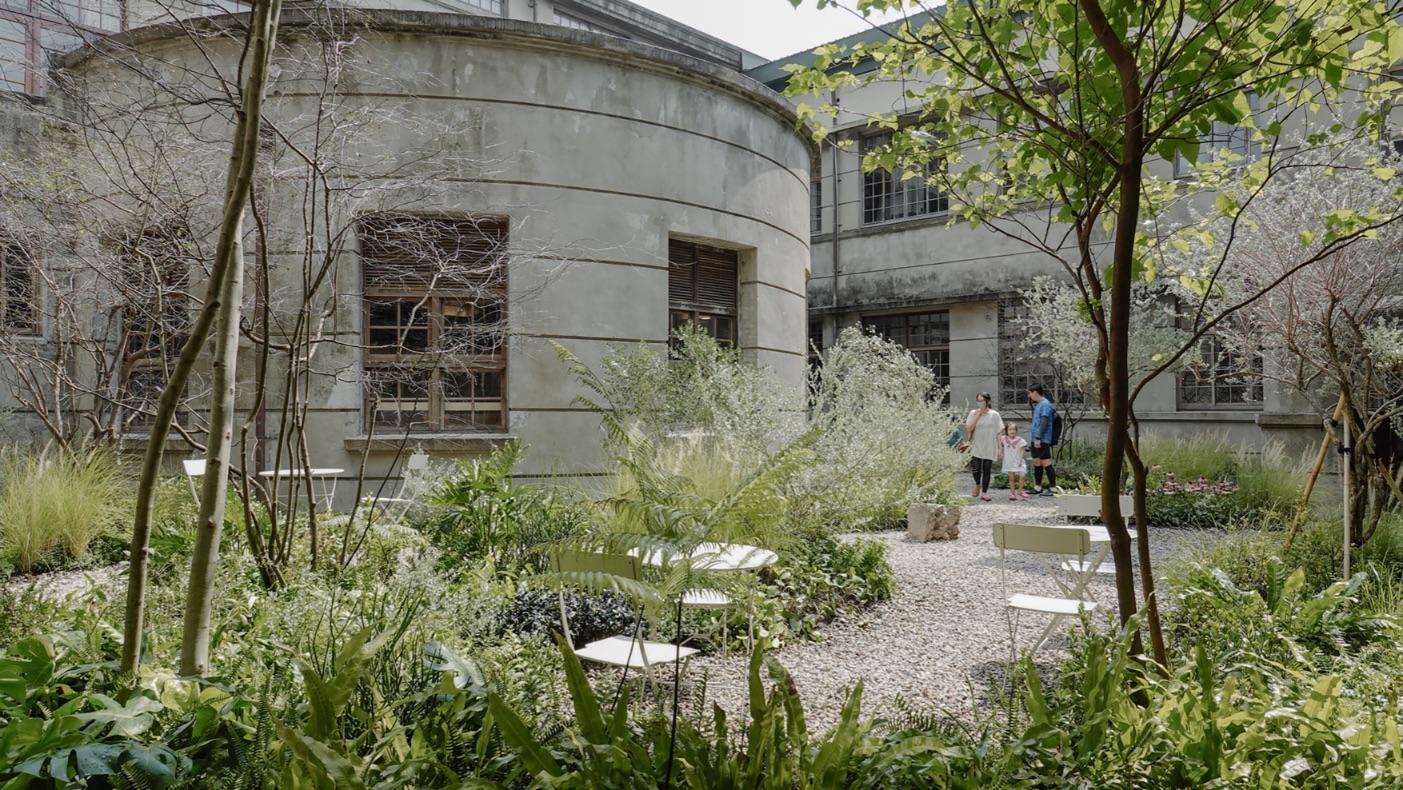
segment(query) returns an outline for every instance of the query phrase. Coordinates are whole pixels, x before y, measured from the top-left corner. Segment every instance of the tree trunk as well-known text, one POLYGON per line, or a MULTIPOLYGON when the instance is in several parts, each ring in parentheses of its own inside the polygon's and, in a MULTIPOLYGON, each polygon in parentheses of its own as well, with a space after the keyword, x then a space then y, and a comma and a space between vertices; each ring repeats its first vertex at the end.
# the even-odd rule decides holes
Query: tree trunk
MULTIPOLYGON (((1124 115, 1122 145, 1118 164, 1119 195, 1113 245, 1110 313, 1107 332, 1106 405, 1108 417, 1102 492, 1102 516, 1109 533, 1116 572, 1115 579, 1120 623, 1127 627, 1137 608, 1131 541, 1120 507, 1118 490, 1113 482, 1123 478, 1129 426, 1129 376, 1128 353, 1131 291, 1143 161, 1143 111, 1138 69, 1134 53, 1128 50, 1095 0, 1080 0, 1091 30, 1118 71, 1124 115)), ((1143 652, 1143 644, 1137 630, 1131 648, 1138 654, 1143 652)))
POLYGON ((213 403, 210 414, 205 473, 202 479, 199 514, 186 601, 180 665, 181 675, 202 677, 209 671, 208 654, 212 607, 225 509, 234 423, 239 334, 243 286, 242 221, 241 216, 234 233, 233 264, 226 270, 221 292, 219 322, 212 376, 213 403))
POLYGON ((1152 650, 1156 662, 1167 671, 1169 666, 1166 643, 1163 634, 1153 573, 1148 527, 1147 508, 1147 470, 1138 452, 1137 442, 1132 442, 1127 439, 1127 458, 1133 471, 1133 505, 1137 537, 1141 587, 1145 606, 1147 625, 1150 633, 1152 650))
POLYGON ((159 480, 165 446, 182 393, 220 310, 220 299, 227 271, 235 262, 242 217, 251 190, 269 59, 275 42, 281 0, 256 0, 252 13, 246 48, 251 57, 247 59, 248 73, 243 90, 227 172, 221 227, 203 303, 162 392, 147 443, 137 490, 130 558, 121 662, 122 673, 133 674, 140 662, 144 624, 144 608, 150 557, 149 541, 155 489, 159 480))

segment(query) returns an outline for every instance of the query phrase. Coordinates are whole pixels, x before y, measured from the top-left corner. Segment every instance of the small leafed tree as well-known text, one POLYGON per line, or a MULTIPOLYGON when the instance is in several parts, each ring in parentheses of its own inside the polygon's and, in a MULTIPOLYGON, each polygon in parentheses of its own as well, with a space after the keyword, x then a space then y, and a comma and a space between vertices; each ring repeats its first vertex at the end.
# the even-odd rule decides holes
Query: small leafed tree
MULTIPOLYGON (((1180 159, 1189 166, 1210 160, 1200 144, 1220 124, 1245 129, 1258 146, 1272 151, 1287 122, 1301 122, 1324 102, 1361 107, 1350 127, 1377 125, 1377 76, 1403 55, 1403 34, 1385 6, 1370 0, 1186 0, 1172 4, 1129 0, 967 0, 938 6, 907 0, 855 0, 857 10, 921 12, 904 23, 882 28, 887 35, 846 49, 834 44, 819 49, 813 65, 792 68, 791 95, 811 97, 798 114, 823 132, 842 112, 831 98, 852 86, 886 82, 898 87, 908 110, 873 114, 868 121, 892 131, 892 142, 867 154, 863 167, 889 169, 910 178, 926 178, 950 193, 952 220, 986 226, 1056 260, 1079 292, 1095 334, 1097 394, 1108 418, 1103 480, 1120 480, 1128 459, 1134 473, 1141 581, 1156 659, 1168 661, 1158 622, 1144 512, 1145 475, 1132 442, 1130 343, 1135 284, 1157 276, 1142 223, 1168 209, 1186 191, 1210 190, 1226 181, 1230 155, 1186 183, 1165 177, 1167 168, 1151 166, 1180 159), (1272 109, 1259 124, 1252 105, 1263 97, 1272 109)), ((1101 511, 1110 533, 1119 616, 1127 626, 1138 609, 1131 540, 1114 486, 1104 487, 1101 511)), ((1321 242, 1328 245, 1361 231, 1358 217, 1343 215, 1321 242)), ((1272 174, 1260 161, 1231 177, 1253 189, 1272 174)))
POLYGON ((1390 324, 1403 310, 1403 225, 1386 225, 1347 246, 1338 247, 1307 268, 1294 269, 1295 262, 1311 258, 1327 244, 1318 219, 1343 210, 1382 218, 1398 211, 1403 193, 1403 177, 1395 157, 1380 154, 1377 145, 1355 142, 1328 158, 1321 152, 1301 157, 1329 165, 1333 173, 1327 176, 1320 168, 1302 168, 1294 176, 1276 179, 1249 200, 1239 192, 1229 193, 1245 203, 1234 232, 1224 217, 1215 218, 1168 255, 1179 258, 1178 269, 1223 255, 1229 239, 1234 239, 1213 297, 1222 302, 1242 301, 1259 291, 1263 283, 1281 282, 1214 330, 1228 362, 1295 392, 1321 414, 1337 413, 1352 435, 1351 537, 1359 545, 1370 539, 1384 511, 1394 506, 1403 467, 1392 422, 1403 409, 1403 376, 1384 350, 1390 324))

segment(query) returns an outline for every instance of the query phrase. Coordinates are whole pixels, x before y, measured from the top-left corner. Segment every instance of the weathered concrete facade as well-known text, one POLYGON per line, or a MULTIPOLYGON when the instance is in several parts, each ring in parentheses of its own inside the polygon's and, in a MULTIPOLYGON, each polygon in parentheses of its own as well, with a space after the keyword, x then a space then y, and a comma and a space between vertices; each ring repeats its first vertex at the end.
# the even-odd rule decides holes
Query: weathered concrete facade
MULTIPOLYGON (((899 83, 878 81, 838 90, 826 98, 842 109, 842 117, 829 119, 834 132, 817 157, 811 218, 812 276, 809 285, 810 341, 827 348, 843 328, 905 316, 937 315, 948 322, 948 339, 940 344, 948 375, 951 404, 969 409, 978 393, 990 392, 1000 410, 1026 422, 1030 415, 1023 388, 1034 381, 1051 388, 1053 375, 1039 377, 1037 365, 1020 367, 1002 312, 1038 277, 1066 278, 1060 263, 1026 244, 989 229, 951 221, 948 208, 894 220, 874 220, 865 206, 862 140, 879 132, 866 123, 873 114, 917 112, 899 83)), ((1212 433, 1240 446, 1255 447, 1280 439, 1292 452, 1318 440, 1320 419, 1301 398, 1268 380, 1261 385, 1261 397, 1248 403, 1197 404, 1182 396, 1176 377, 1166 374, 1149 383, 1136 401, 1136 414, 1145 430, 1176 435, 1212 433)), ((786 87, 785 65, 813 63, 812 55, 800 53, 746 72, 779 91, 786 87)), ((1101 419, 1095 404, 1077 404, 1071 410, 1086 421, 1078 434, 1082 439, 1096 440, 1101 419)), ((844 45, 881 38, 880 32, 868 31, 834 43, 844 45)), ((1171 178, 1171 162, 1153 162, 1165 179, 1171 178)), ((1024 217, 1030 227, 1040 228, 1038 215, 1024 217)), ((967 157, 978 160, 978 151, 965 151, 967 157)))
MULTIPOLYGON (((341 253, 328 281, 309 294, 301 278, 311 242, 298 205, 306 185, 281 175, 262 185, 271 223, 267 248, 272 280, 266 297, 288 326, 305 304, 334 305, 305 379, 307 452, 314 466, 340 467, 352 478, 364 459, 370 480, 390 473, 398 452, 420 448, 437 456, 476 454, 510 437, 529 446, 523 477, 589 477, 604 472, 598 416, 575 403, 582 389, 557 354, 557 344, 594 366, 612 349, 645 344, 664 354, 669 333, 669 240, 687 240, 737 252, 737 340, 743 355, 802 391, 809 247, 807 204, 812 151, 787 104, 766 88, 723 66, 616 36, 477 15, 373 10, 358 13, 354 58, 368 66, 337 75, 336 112, 361 119, 343 161, 364 163, 357 183, 370 184, 392 167, 425 176, 411 203, 395 198, 340 202, 326 209, 325 226, 352 227, 359 213, 395 204, 426 215, 504 217, 511 243, 507 279, 506 419, 503 430, 416 432, 409 438, 379 429, 370 436, 365 401, 362 281, 354 241, 341 253), (430 148, 441 155, 429 169, 419 160, 430 148)), ((316 116, 327 82, 293 46, 277 60, 266 112, 274 126, 316 116)), ((153 26, 118 35, 116 41, 155 61, 194 70, 202 56, 176 28, 153 26)), ((130 80, 116 59, 79 51, 64 63, 89 89, 130 80)), ((238 57, 232 41, 213 39, 203 45, 222 68, 238 57)), ((291 14, 281 32, 289 42, 316 35, 291 14)), ((259 430, 270 437, 284 428, 276 408, 262 417, 259 430)), ((286 384, 270 366, 268 392, 279 393, 286 384)))

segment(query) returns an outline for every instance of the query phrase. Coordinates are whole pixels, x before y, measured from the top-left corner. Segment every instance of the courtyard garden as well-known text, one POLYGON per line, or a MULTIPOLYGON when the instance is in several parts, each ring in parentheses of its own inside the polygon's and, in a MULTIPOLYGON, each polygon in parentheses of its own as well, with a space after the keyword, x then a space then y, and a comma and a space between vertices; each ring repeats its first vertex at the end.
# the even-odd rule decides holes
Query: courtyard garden
MULTIPOLYGON (((812 378, 810 409, 796 408, 766 376, 701 334, 687 334, 671 363, 645 350, 619 350, 595 371, 563 355, 585 384, 609 436, 614 474, 606 481, 543 488, 513 483, 510 471, 528 449, 510 443, 476 462, 431 461, 411 474, 395 505, 320 516, 321 563, 312 567, 305 522, 274 587, 259 573, 241 507, 229 506, 228 542, 219 563, 209 677, 181 677, 174 670, 195 525, 191 486, 175 476, 159 487, 145 654, 135 675, 120 672, 122 561, 131 461, 116 454, 11 453, 0 499, 0 554, 8 569, 0 639, 0 773, 6 787, 650 787, 1341 786, 1387 786, 1403 780, 1397 639, 1403 610, 1403 517, 1389 513, 1340 578, 1341 529, 1331 507, 1293 509, 1303 461, 1277 451, 1249 454, 1207 438, 1145 446, 1159 476, 1150 530, 1171 660, 1162 668, 1137 653, 1106 607, 1070 620, 1039 650, 1032 647, 1046 619, 1026 618, 1014 636, 1004 591, 1052 592, 1056 570, 1032 554, 1000 564, 995 523, 1064 524, 1056 498, 988 505, 965 497, 963 459, 946 440, 957 418, 930 396, 930 373, 896 345, 850 330, 812 378), (772 552, 775 561, 740 572, 682 559, 645 565, 643 574, 570 570, 558 562, 563 551, 684 557, 717 542, 772 552), (574 651, 637 628, 648 642, 683 644, 700 651, 683 664, 621 669, 580 660, 574 651), (915 543, 903 528, 910 501, 960 508, 957 539, 915 543), (726 594, 725 607, 677 608, 678 596, 701 587, 726 594), (35 496, 58 487, 88 507, 40 509, 35 496)), ((1104 576, 1087 587, 1088 600, 1111 603, 1115 596, 1104 576)))

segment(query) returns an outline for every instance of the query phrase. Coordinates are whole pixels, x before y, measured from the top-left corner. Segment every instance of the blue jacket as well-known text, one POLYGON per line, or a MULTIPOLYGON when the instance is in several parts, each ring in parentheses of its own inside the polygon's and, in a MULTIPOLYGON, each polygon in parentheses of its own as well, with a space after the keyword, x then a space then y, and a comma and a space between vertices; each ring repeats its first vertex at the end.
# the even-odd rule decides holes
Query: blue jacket
POLYGON ((1041 441, 1045 446, 1053 443, 1053 423, 1055 415, 1055 407, 1051 400, 1045 397, 1034 405, 1032 414, 1031 441, 1041 441))

